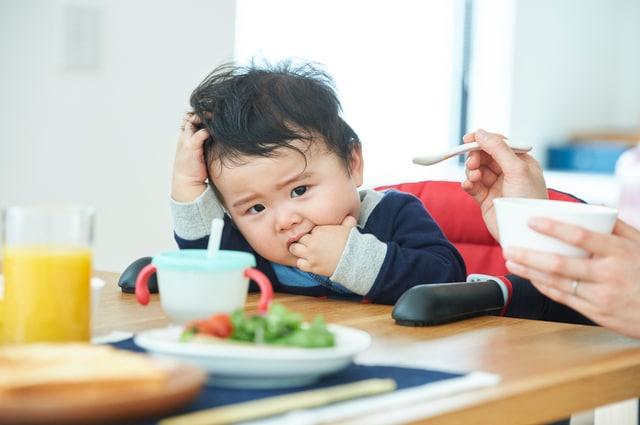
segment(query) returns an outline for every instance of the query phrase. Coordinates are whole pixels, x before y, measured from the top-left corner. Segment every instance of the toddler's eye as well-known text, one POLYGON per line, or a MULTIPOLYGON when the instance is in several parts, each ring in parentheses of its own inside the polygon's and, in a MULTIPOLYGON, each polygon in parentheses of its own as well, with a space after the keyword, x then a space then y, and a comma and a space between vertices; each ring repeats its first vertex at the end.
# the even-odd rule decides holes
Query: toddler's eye
POLYGON ((264 210, 265 209, 264 205, 260 204, 257 204, 249 208, 248 212, 252 214, 256 214, 264 210))
POLYGON ((291 193, 291 197, 293 198, 301 196, 307 191, 308 187, 309 186, 300 186, 295 188, 294 188, 291 193))

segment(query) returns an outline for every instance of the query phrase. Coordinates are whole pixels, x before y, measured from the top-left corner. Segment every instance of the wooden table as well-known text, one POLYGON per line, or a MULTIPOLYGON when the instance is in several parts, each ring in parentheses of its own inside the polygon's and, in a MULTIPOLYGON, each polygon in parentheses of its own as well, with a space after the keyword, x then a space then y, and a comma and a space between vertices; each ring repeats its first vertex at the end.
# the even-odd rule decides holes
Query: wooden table
MULTIPOLYGON (((405 327, 396 325, 391 316, 392 306, 356 303, 276 293, 275 299, 293 310, 304 314, 307 319, 321 313, 328 323, 340 324, 367 331, 372 337, 372 346, 362 355, 370 358, 392 359, 402 366, 411 365, 456 372, 483 371, 500 375, 502 379, 498 385, 470 391, 447 397, 441 408, 429 417, 413 423, 428 424, 525 424, 544 423, 568 417, 573 413, 640 396, 640 341, 621 336, 604 328, 519 319, 485 316, 433 327, 405 327)), ((158 296, 154 295, 148 307, 139 305, 132 294, 123 294, 117 284, 118 274, 98 271, 96 275, 107 281, 94 322, 94 334, 101 335, 115 330, 135 332, 166 326, 168 322, 161 309, 158 296)), ((250 293, 247 309, 256 308, 257 296, 250 293)))

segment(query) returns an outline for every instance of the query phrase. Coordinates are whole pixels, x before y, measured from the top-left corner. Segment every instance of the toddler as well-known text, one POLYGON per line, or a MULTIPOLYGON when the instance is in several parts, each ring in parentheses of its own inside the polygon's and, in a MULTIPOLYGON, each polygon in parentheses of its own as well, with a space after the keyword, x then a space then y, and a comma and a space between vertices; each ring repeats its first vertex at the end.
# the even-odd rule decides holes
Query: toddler
POLYGON ((463 259, 416 197, 395 191, 381 192, 361 189, 364 163, 361 144, 357 135, 341 116, 341 107, 333 79, 317 64, 284 61, 276 65, 222 66, 213 71, 191 94, 192 111, 184 119, 174 164, 171 202, 175 238, 180 248, 207 248, 212 218, 225 217, 220 249, 247 251, 255 255, 258 268, 270 277, 275 291, 392 304, 410 287, 420 284, 465 281, 466 275, 463 259))

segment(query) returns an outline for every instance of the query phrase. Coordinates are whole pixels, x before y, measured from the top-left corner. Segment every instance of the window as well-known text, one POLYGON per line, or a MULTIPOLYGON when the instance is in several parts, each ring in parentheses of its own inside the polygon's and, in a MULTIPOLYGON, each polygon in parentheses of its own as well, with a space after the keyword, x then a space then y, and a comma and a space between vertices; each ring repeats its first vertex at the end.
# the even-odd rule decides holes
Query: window
POLYGON ((466 79, 468 87, 467 119, 466 121, 467 129, 474 130, 481 127, 489 131, 502 133, 507 136, 511 136, 511 122, 514 27, 517 2, 510 0, 468 0, 473 8, 470 19, 470 32, 471 36, 468 48, 470 52, 468 73, 466 79))
POLYGON ((444 164, 426 168, 413 164, 411 160, 414 156, 437 152, 460 142, 460 97, 464 1, 438 0, 423 1, 409 0, 383 1, 371 0, 237 0, 236 55, 240 61, 258 56, 273 62, 291 56, 324 64, 336 81, 346 120, 362 139, 365 162, 365 187, 404 181, 423 180, 444 164))

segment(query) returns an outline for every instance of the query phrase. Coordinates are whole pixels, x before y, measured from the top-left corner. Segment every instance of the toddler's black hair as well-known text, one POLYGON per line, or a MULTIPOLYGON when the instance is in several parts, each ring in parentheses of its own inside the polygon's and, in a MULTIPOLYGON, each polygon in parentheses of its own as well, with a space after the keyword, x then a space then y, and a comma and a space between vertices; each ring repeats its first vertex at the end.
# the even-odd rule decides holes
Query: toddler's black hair
POLYGON ((354 147, 361 145, 357 135, 341 116, 342 110, 333 78, 318 64, 308 63, 296 64, 292 59, 273 65, 263 63, 259 65, 254 61, 248 66, 223 65, 215 69, 192 93, 190 102, 194 112, 201 120, 201 126, 207 129, 210 135, 204 146, 205 157, 208 171, 215 160, 219 160, 224 164, 237 163, 240 157, 253 156, 273 156, 274 150, 283 147, 296 148, 289 143, 297 139, 313 142, 314 134, 322 136, 329 150, 337 154, 349 170, 349 163, 354 147))

